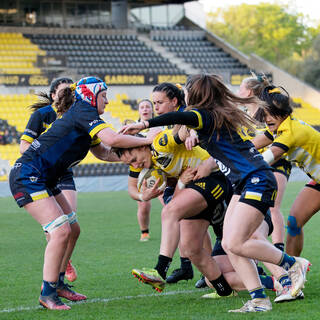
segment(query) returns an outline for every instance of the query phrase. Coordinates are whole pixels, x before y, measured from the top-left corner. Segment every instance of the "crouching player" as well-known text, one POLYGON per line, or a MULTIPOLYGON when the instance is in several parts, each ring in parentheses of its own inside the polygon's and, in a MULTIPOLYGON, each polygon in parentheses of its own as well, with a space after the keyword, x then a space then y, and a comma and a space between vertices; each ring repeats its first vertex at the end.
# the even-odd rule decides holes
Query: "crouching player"
MULTIPOLYGON (((169 130, 161 132, 155 137, 151 146, 125 149, 118 148, 114 150, 123 162, 137 168, 155 168, 163 170, 168 176, 179 179, 173 198, 162 210, 162 230, 160 250, 157 263, 154 269, 132 270, 133 275, 160 292, 165 288, 166 275, 179 241, 184 253, 189 257, 192 262, 208 279, 219 295, 224 296, 232 294, 232 289, 222 275, 218 266, 207 251, 203 247, 203 241, 206 235, 209 224, 223 221, 224 209, 232 194, 232 187, 226 178, 217 168, 205 177, 188 183, 196 173, 195 167, 210 157, 208 153, 199 147, 187 150, 183 142, 185 137, 181 131, 176 134, 169 130)), ((158 184, 136 196, 136 200, 146 201, 159 195, 158 184)))

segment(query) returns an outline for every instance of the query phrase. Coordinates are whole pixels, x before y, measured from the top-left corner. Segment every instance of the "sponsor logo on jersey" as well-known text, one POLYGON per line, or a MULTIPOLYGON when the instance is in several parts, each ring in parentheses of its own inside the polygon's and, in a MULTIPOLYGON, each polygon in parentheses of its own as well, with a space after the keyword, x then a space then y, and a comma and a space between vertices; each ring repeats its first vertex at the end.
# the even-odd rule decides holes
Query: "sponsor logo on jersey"
POLYGON ((216 162, 219 167, 220 171, 225 175, 227 175, 225 176, 229 175, 231 170, 221 162, 219 160, 215 159, 216 162))
POLYGON ((18 162, 14 164, 13 168, 16 169, 22 166, 22 163, 18 163, 18 162))
POLYGON ((194 183, 194 184, 204 190, 205 190, 206 184, 205 182, 198 182, 194 183))
POLYGON ((95 124, 99 122, 99 120, 94 120, 91 122, 89 122, 89 126, 93 126, 95 124))
POLYGON ((37 182, 38 181, 38 177, 32 176, 29 178, 31 182, 37 182))
POLYGON ((252 177, 251 179, 251 183, 254 184, 256 184, 260 182, 260 181, 259 177, 252 177))
POLYGON ((41 144, 40 143, 36 138, 31 144, 31 146, 30 147, 35 150, 39 148, 40 148, 41 144))
POLYGON ((162 146, 166 146, 168 142, 168 138, 167 134, 164 134, 159 140, 159 145, 162 146))
POLYGON ((37 133, 34 131, 30 129, 26 128, 24 132, 26 133, 30 133, 35 136, 37 136, 37 133))
POLYGON ((158 164, 164 168, 168 167, 168 166, 170 163, 172 159, 170 158, 172 157, 165 156, 161 156, 157 158, 156 161, 158 164))

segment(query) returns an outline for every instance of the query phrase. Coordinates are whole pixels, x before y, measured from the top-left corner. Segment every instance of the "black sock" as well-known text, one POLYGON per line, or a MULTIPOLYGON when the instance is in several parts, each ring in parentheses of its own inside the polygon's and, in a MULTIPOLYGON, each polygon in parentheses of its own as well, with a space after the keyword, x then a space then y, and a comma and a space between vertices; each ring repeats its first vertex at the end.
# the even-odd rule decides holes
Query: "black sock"
POLYGON ((141 230, 141 233, 144 234, 145 233, 149 233, 149 229, 144 229, 146 230, 141 230))
POLYGON ((283 252, 284 252, 284 243, 275 243, 274 246, 283 252))
POLYGON ((221 276, 214 280, 210 280, 210 282, 213 286, 217 292, 219 296, 227 296, 231 294, 232 293, 232 289, 222 274, 221 275, 221 276))
POLYGON ((180 257, 181 265, 181 269, 186 270, 192 269, 192 265, 190 260, 189 259, 189 258, 184 257, 180 257))
POLYGON ((163 279, 166 279, 166 275, 170 265, 173 259, 166 256, 160 255, 158 257, 158 262, 155 268, 163 279))

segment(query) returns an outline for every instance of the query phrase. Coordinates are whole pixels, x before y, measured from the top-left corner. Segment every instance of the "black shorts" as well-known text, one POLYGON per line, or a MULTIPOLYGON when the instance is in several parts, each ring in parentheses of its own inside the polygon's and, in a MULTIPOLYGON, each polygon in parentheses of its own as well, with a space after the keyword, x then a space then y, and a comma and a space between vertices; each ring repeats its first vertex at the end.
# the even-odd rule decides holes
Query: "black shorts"
POLYGON ((232 196, 232 187, 228 179, 219 171, 211 173, 208 177, 202 178, 192 182, 187 185, 186 188, 190 188, 196 190, 203 196, 207 203, 208 207, 198 214, 192 217, 186 218, 187 219, 203 219, 208 221, 213 226, 222 224, 224 218, 226 207, 230 200, 232 196))
POLYGON ((313 180, 312 180, 304 186, 309 187, 318 191, 320 191, 320 184, 313 180))
POLYGON ((276 162, 272 165, 273 171, 274 172, 278 172, 283 174, 287 179, 288 180, 291 173, 292 167, 292 163, 283 158, 282 158, 276 162))

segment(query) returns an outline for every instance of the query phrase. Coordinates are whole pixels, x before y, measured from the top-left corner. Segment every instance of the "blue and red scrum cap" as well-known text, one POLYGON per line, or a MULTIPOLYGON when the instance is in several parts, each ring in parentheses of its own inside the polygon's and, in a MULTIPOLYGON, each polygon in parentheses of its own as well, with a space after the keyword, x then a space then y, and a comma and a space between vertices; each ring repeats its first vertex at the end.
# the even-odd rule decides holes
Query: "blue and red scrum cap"
POLYGON ((93 106, 94 107, 98 106, 97 105, 97 95, 102 91, 107 90, 107 86, 105 82, 99 78, 93 77, 87 77, 80 79, 77 83, 75 89, 75 96, 76 100, 82 100, 87 102, 93 106))

